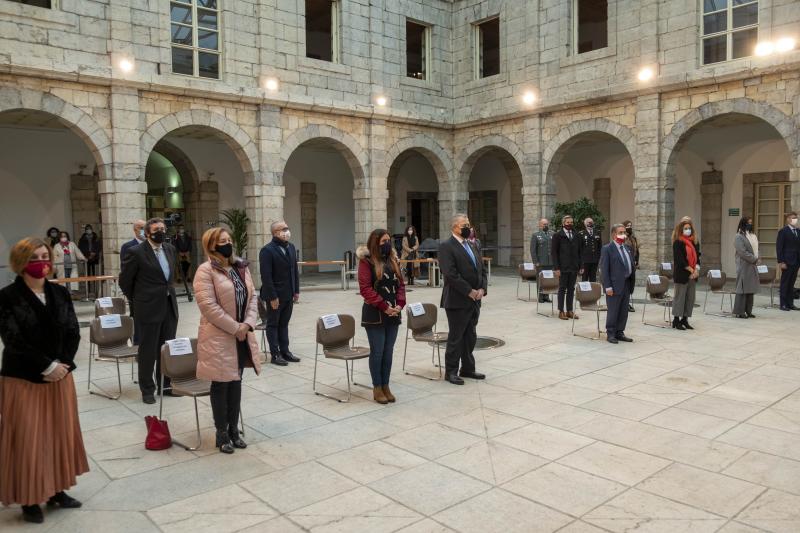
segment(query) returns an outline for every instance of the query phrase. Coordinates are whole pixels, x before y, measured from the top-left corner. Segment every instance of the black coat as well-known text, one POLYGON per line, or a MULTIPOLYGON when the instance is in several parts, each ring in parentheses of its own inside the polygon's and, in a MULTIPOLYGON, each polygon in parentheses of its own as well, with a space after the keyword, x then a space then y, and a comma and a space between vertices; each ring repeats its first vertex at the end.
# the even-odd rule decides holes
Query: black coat
MULTIPOLYGON (((476 302, 469 297, 469 293, 473 290, 483 289, 486 293, 488 284, 486 272, 482 259, 480 249, 468 243, 475 257, 478 266, 474 265, 463 245, 452 235, 451 238, 443 241, 439 246, 438 255, 439 266, 444 280, 441 301, 441 307, 447 309, 462 309, 472 307, 476 302)), ((477 304, 480 306, 480 300, 477 304)))
POLYGON ((595 229, 591 236, 586 229, 579 232, 579 234, 581 241, 581 260, 582 264, 594 264, 599 263, 603 245, 602 237, 599 232, 595 229))
POLYGON ((139 245, 140 241, 136 239, 131 240, 126 242, 121 246, 120 253, 120 264, 124 264, 128 253, 132 248, 139 245))
POLYGON ((261 282, 260 296, 263 301, 268 302, 277 298, 282 303, 292 300, 295 295, 300 293, 299 280, 299 273, 296 249, 292 243, 288 243, 285 249, 287 253, 283 252, 279 243, 274 239, 262 248, 259 254, 259 263, 261 282))
POLYGON ((166 279, 153 249, 149 242, 145 241, 140 245, 132 247, 128 250, 119 275, 119 285, 124 294, 132 303, 136 311, 137 320, 144 323, 158 323, 164 321, 168 308, 172 307, 175 317, 178 317, 178 309, 175 291, 172 283, 176 262, 176 250, 170 243, 163 243, 162 248, 166 255, 170 270, 169 280, 166 279))
POLYGON ((43 305, 37 297, 27 286, 20 276, 13 283, 0 290, 0 336, 4 345, 0 375, 24 379, 32 382, 43 383, 41 372, 45 371, 55 359, 68 365, 71 371, 75 368, 74 359, 80 340, 80 331, 69 291, 64 287, 49 282, 45 283, 45 297, 47 305, 43 305))
POLYGON ((787 225, 780 229, 777 235, 776 242, 777 261, 792 266, 800 264, 800 230, 796 230, 797 234, 787 225))
MULTIPOLYGON (((689 265, 684 242, 681 240, 677 240, 673 242, 673 279, 674 283, 684 284, 688 283, 690 274, 686 269, 689 265)), ((698 258, 697 266, 699 266, 699 246, 695 244, 695 248, 698 258)))
POLYGON ((582 240, 576 231, 572 231, 573 237, 571 241, 563 228, 553 235, 551 250, 552 256, 552 266, 554 270, 566 272, 578 272, 581 268, 582 263, 581 259, 582 245, 582 240))

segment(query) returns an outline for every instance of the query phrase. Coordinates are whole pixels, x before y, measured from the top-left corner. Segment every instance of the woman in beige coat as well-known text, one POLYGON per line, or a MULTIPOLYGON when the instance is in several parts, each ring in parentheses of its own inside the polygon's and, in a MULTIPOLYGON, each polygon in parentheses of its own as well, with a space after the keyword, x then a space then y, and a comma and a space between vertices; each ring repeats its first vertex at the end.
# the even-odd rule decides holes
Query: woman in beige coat
MULTIPOLYGON (((409 225, 406 229, 402 241, 402 249, 401 260, 414 260, 418 259, 418 252, 420 245, 420 240, 414 225, 409 225)), ((419 277, 420 273, 419 263, 414 263, 410 262, 406 264, 406 273, 409 285, 414 285, 414 279, 419 277)))
MULTIPOLYGON (((71 278, 74 270, 75 276, 79 275, 78 265, 78 261, 86 262, 86 258, 74 242, 71 241, 69 233, 63 230, 59 235, 59 239, 53 247, 53 261, 55 265, 57 279, 71 278)), ((71 283, 67 283, 66 288, 71 291, 75 289, 71 283)))
POLYGON ((197 346, 198 357, 197 378, 212 381, 210 398, 216 430, 216 446, 224 453, 233 453, 235 448, 246 448, 246 444, 239 435, 238 427, 241 399, 241 380, 244 367, 251 367, 259 374, 261 356, 254 332, 257 321, 257 296, 246 261, 234 257, 230 234, 223 228, 213 228, 206 231, 202 239, 203 248, 209 260, 198 266, 193 283, 195 296, 201 315, 197 346))

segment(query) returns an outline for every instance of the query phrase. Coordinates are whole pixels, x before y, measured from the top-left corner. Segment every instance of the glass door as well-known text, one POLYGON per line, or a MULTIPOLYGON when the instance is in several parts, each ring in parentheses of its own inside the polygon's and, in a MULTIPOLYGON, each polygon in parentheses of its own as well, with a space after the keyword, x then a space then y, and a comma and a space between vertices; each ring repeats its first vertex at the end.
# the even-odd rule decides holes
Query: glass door
POLYGON ((780 183, 756 184, 756 213, 754 221, 754 229, 759 241, 759 252, 765 264, 771 264, 776 262, 776 239, 778 230, 785 224, 784 215, 791 210, 791 183, 780 183))

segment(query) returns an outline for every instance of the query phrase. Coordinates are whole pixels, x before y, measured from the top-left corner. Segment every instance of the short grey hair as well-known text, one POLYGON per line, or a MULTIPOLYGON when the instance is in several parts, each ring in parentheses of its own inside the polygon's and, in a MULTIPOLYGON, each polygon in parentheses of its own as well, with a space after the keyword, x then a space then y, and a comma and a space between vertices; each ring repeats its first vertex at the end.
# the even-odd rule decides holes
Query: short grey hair
POLYGON ((562 225, 564 221, 569 218, 574 220, 574 218, 573 216, 569 214, 565 214, 562 218, 562 225))
POLYGON ((460 219, 464 218, 468 219, 468 218, 467 214, 463 213, 457 213, 451 217, 450 224, 450 228, 455 227, 460 219))
POLYGON ((625 225, 621 223, 616 223, 612 225, 611 230, 612 235, 616 234, 616 231, 620 228, 625 228, 625 225))
POLYGON ((285 224, 285 220, 280 220, 273 222, 270 226, 270 232, 274 234, 277 229, 281 224, 285 224))

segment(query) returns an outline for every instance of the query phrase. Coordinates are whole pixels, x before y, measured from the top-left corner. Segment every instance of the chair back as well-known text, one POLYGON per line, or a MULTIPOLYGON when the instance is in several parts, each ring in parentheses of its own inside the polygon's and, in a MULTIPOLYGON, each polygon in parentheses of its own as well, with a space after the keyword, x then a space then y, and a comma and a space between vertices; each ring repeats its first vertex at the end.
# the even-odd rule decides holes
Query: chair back
POLYGON ((113 328, 102 328, 100 317, 95 317, 90 324, 90 341, 100 348, 114 348, 127 345, 133 334, 133 327, 134 323, 132 318, 127 316, 120 316, 121 326, 113 328))
POLYGON ((673 268, 672 263, 659 263, 657 273, 661 276, 666 277, 668 280, 672 280, 673 276, 673 268), (670 268, 665 268, 668 266, 670 268))
POLYGON ((712 276, 712 272, 710 269, 707 273, 707 278, 708 288, 713 292, 717 292, 723 289, 726 282, 727 278, 726 274, 720 270, 720 277, 717 278, 712 276))
POLYGON ((559 285, 559 281, 560 275, 553 271, 553 278, 546 278, 542 275, 545 273, 541 270, 538 274, 538 279, 537 279, 540 292, 550 290, 557 290, 559 285))
POLYGON ((667 293, 669 286, 669 278, 664 275, 659 275, 659 283, 653 283, 649 276, 647 277, 646 282, 646 291, 650 298, 655 299, 661 298, 667 293))
POLYGON ((165 376, 171 379, 193 379, 196 377, 197 359, 197 339, 192 337, 191 342, 192 352, 188 354, 176 355, 171 355, 168 343, 164 343, 161 348, 161 373, 165 376))
POLYGON ((521 279, 525 281, 533 281, 537 279, 537 271, 534 265, 534 269, 527 270, 524 268, 525 264, 518 264, 518 271, 521 279))
POLYGON ((761 285, 770 285, 776 280, 777 276, 777 269, 774 267, 768 267, 766 272, 758 272, 759 280, 761 285))
POLYGON ((581 283, 576 284, 576 288, 575 295, 576 299, 582 308, 589 306, 597 305, 603 294, 601 282, 590 282, 590 288, 587 292, 580 288, 581 283))
POLYGON ((427 303, 423 303, 423 307, 426 313, 418 316, 414 316, 409 306, 406 307, 407 321, 407 327, 412 331, 412 335, 416 336, 422 334, 432 331, 438 320, 438 310, 435 304, 427 303))
POLYGON ((95 300, 94 306, 95 310, 95 317, 98 317, 102 315, 114 314, 118 314, 122 315, 126 314, 126 303, 124 299, 120 297, 111 297, 112 307, 101 307, 99 301, 95 300))
POLYGON ((261 323, 266 323, 268 316, 268 312, 267 303, 259 297, 258 298, 257 303, 258 307, 258 311, 259 319, 263 322, 261 323))
POLYGON ((341 325, 326 330, 322 317, 318 318, 316 328, 316 342, 322 345, 323 349, 338 348, 349 345, 355 334, 355 320, 353 316, 339 313, 338 317, 341 325))

